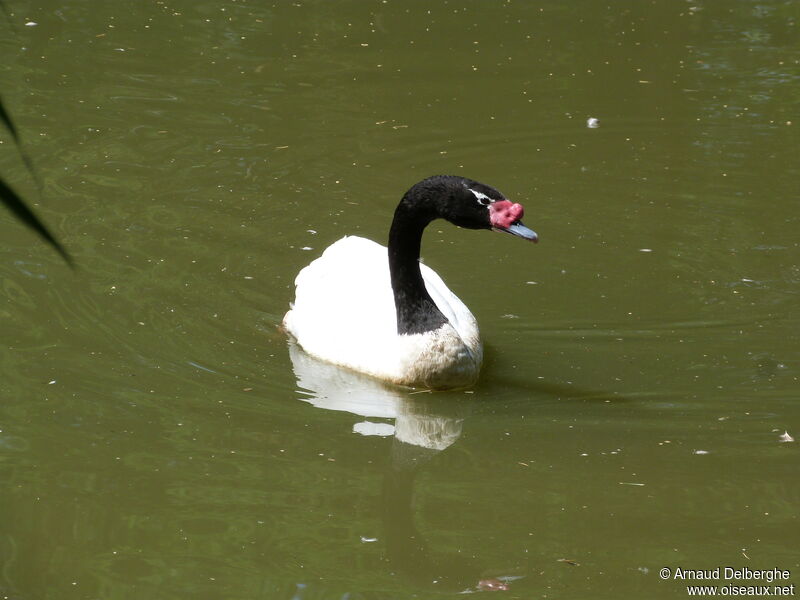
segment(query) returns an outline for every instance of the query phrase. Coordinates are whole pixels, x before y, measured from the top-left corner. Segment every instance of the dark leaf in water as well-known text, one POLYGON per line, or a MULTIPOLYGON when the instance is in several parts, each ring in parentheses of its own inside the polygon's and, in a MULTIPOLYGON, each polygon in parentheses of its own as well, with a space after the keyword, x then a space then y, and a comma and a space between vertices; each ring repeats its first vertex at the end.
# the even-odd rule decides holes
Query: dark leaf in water
POLYGON ((19 136, 15 126, 4 106, 0 98, 0 119, 12 135, 16 143, 19 144, 20 142, 19 136))
POLYGON ((74 268, 74 264, 72 258, 66 250, 55 238, 41 221, 36 216, 19 195, 0 178, 0 200, 15 216, 29 227, 34 230, 52 246, 63 258, 70 266, 74 268))
POLYGON ((11 134, 17 146, 20 155, 29 172, 34 179, 40 190, 42 189, 41 182, 35 169, 32 161, 24 150, 23 148, 21 139, 15 126, 9 114, 6 110, 0 98, 0 119, 11 134))

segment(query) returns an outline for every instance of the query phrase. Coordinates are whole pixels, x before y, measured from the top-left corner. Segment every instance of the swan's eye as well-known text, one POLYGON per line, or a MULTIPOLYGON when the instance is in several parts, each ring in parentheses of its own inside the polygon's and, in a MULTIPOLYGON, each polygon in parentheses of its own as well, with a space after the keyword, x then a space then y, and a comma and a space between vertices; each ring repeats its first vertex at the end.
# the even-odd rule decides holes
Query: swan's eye
POLYGON ((479 204, 483 206, 487 206, 492 203, 492 199, 487 196, 481 192, 468 188, 471 193, 475 196, 479 204))

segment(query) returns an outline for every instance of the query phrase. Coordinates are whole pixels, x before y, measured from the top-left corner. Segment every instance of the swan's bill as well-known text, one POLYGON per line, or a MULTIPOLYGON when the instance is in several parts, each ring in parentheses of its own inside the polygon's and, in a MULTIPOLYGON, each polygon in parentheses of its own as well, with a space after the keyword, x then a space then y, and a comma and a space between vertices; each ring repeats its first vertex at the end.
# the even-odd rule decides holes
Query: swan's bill
POLYGON ((498 227, 493 227, 494 231, 509 233, 535 243, 538 242, 538 236, 536 232, 525 226, 519 220, 506 228, 498 227))
POLYGON ((524 209, 521 204, 513 203, 508 200, 503 200, 492 203, 489 207, 489 219, 492 230, 499 231, 513 234, 533 242, 538 242, 538 237, 536 233, 522 224, 521 219, 524 215, 524 209))

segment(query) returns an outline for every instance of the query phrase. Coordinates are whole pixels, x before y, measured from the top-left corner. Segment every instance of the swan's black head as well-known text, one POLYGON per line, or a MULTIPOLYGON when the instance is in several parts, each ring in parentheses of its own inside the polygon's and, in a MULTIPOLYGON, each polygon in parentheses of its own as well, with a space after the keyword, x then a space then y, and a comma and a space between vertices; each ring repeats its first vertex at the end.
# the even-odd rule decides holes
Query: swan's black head
POLYGON ((418 183, 407 192, 400 205, 406 204, 428 221, 438 218, 443 218, 461 227, 471 229, 489 229, 509 233, 534 242, 538 240, 537 234, 520 222, 524 212, 522 205, 510 201, 495 188, 467 178, 455 176, 433 176, 418 183))

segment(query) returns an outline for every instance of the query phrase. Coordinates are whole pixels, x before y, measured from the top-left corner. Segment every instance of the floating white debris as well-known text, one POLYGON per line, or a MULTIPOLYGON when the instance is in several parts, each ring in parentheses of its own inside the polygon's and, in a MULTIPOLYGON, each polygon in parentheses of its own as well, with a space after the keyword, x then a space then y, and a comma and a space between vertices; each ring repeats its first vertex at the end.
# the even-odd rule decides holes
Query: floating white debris
POLYGON ((705 455, 709 454, 709 451, 705 450, 695 450, 694 449, 693 454, 700 455, 705 455))
POLYGON ((374 537, 371 537, 361 536, 360 539, 362 543, 370 543, 378 541, 378 538, 374 537))
POLYGON ((27 27, 31 27, 39 25, 38 24, 37 22, 29 21, 25 23, 26 28, 27 27))
POLYGON ((653 252, 653 249, 649 248, 640 248, 639 250, 640 252, 649 253, 653 252))
POLYGON ((305 246, 301 248, 300 249, 304 251, 309 251, 314 249, 311 247, 305 246))
POLYGON ((600 124, 599 125, 599 121, 597 118, 591 117, 593 118, 588 118, 586 123, 588 128, 598 128, 600 124))
POLYGON ((783 431, 785 432, 779 436, 779 441, 782 442, 794 442, 795 440, 787 431, 783 431))

